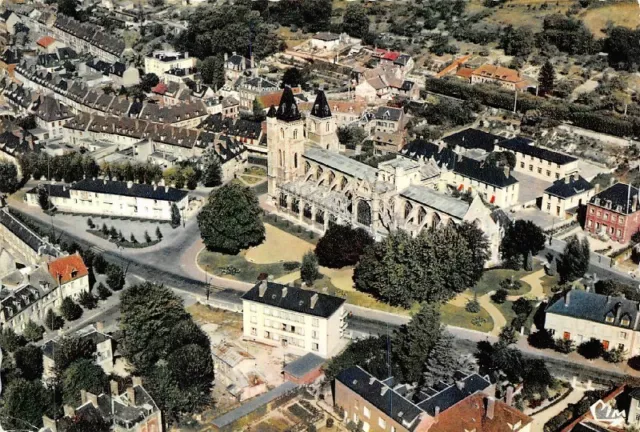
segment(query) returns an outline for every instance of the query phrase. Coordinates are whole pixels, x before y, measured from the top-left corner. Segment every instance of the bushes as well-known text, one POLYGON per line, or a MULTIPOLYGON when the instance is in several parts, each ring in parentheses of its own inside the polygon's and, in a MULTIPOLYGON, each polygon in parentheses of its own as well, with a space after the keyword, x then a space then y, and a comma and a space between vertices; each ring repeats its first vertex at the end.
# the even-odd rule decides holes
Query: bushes
POLYGON ((101 282, 100 282, 97 287, 97 293, 100 300, 104 300, 111 296, 112 292, 101 282))
POLYGON ((106 271, 107 277, 106 281, 108 285, 113 291, 117 291, 121 290, 124 286, 125 282, 125 278, 123 270, 119 266, 115 265, 109 265, 106 271))
POLYGON ((97 305, 97 298, 87 291, 83 291, 80 295, 78 300, 81 306, 87 309, 94 309, 97 305))
POLYGON ((545 329, 541 329, 534 333, 531 333, 528 337, 528 343, 532 346, 536 348, 541 349, 554 348, 555 344, 554 340, 550 333, 545 329))
POLYGON ((30 342, 34 342, 42 339, 45 330, 42 326, 37 324, 30 319, 26 324, 23 331, 23 335, 26 340, 30 342))
POLYGON ((595 359, 603 356, 605 351, 603 346, 601 342, 595 338, 591 338, 591 339, 580 344, 577 349, 579 354, 588 359, 595 359))
POLYGON ((63 327, 65 321, 51 309, 49 309, 45 317, 44 322, 46 327, 50 330, 57 330, 63 327))
POLYGON ((478 298, 473 297, 475 298, 468 300, 468 301, 465 306, 465 310, 470 313, 479 313, 481 309, 481 307, 477 299, 478 298))
POLYGON ((64 319, 68 321, 73 321, 81 317, 83 312, 82 308, 69 297, 65 297, 62 302, 60 308, 60 312, 64 319))
POLYGON ((604 360, 611 363, 618 363, 622 362, 625 358, 625 352, 623 349, 619 348, 615 348, 615 349, 603 352, 603 356, 604 360))
POLYGON ((564 354, 568 354, 574 351, 575 350, 575 346, 572 340, 557 338, 559 339, 555 340, 554 346, 555 350, 559 352, 564 354))
POLYGON ((500 288, 491 296, 491 300, 496 303, 501 304, 505 302, 508 294, 507 290, 500 288))

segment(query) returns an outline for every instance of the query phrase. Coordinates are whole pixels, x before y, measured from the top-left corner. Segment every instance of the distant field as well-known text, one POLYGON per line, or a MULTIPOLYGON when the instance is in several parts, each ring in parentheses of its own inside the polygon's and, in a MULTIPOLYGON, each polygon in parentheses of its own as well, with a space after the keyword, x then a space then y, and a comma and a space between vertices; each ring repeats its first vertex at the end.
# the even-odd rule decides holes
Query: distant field
POLYGON ((581 15, 581 18, 587 27, 598 37, 604 37, 605 35, 602 31, 610 20, 615 26, 622 26, 634 29, 640 25, 640 8, 637 3, 618 3, 596 8, 590 9, 581 15))
MULTIPOLYGON (((482 21, 492 24, 507 25, 512 25, 516 27, 528 26, 534 31, 540 31, 545 17, 551 14, 558 13, 565 13, 571 5, 575 3, 575 0, 512 0, 502 5, 491 9, 493 13, 482 21), (540 9, 542 4, 547 4, 546 9, 540 9)), ((477 13, 487 8, 483 4, 483 0, 471 0, 467 7, 467 13, 477 13)))

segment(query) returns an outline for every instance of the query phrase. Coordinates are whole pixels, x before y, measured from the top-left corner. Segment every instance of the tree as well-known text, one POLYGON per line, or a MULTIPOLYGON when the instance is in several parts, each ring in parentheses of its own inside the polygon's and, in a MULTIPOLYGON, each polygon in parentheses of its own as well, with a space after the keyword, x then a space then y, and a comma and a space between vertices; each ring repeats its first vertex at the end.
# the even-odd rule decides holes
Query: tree
POLYGON ((148 231, 145 230, 144 233, 145 242, 147 243, 151 243, 152 241, 152 240, 148 232, 148 231))
POLYGON ((541 95, 549 94, 553 91, 555 82, 555 71, 553 66, 548 59, 542 67, 540 71, 538 79, 539 91, 541 95))
POLYGON ((532 312, 533 308, 532 302, 523 297, 519 297, 512 305, 512 310, 518 315, 523 315, 528 316, 532 312))
POLYGON ((108 265, 106 261, 102 256, 103 255, 96 255, 93 261, 93 268, 97 274, 104 274, 106 270, 108 265))
POLYGON ((497 304, 501 304, 505 302, 508 295, 508 291, 502 288, 499 288, 495 293, 491 295, 491 300, 497 304))
POLYGON ((526 57, 530 55, 535 47, 535 40, 533 32, 529 28, 525 27, 514 28, 512 25, 509 25, 504 28, 500 40, 500 45, 504 50, 506 55, 521 57, 526 57))
POLYGON ((575 346, 573 341, 569 339, 565 339, 559 338, 554 341, 553 348, 557 351, 564 354, 568 354, 574 351, 575 350, 575 346))
POLYGON ((351 3, 347 5, 343 18, 342 30, 351 36, 357 38, 363 38, 369 31, 369 27, 370 23, 363 6, 359 3, 351 3))
POLYGON ((88 218, 87 221, 87 225, 90 229, 94 229, 95 227, 95 225, 91 218, 88 218))
POLYGON ((283 75, 281 87, 283 88, 286 86, 292 87, 303 86, 306 84, 307 78, 306 73, 295 67, 291 67, 286 70, 283 75))
POLYGON ((212 187, 219 186, 222 182, 222 170, 220 162, 220 158, 213 147, 210 147, 205 150, 203 157, 204 161, 203 184, 207 187, 212 187))
POLYGON ((484 271, 485 264, 490 256, 490 250, 488 238, 484 233, 481 228, 474 223, 465 221, 457 227, 457 229, 459 234, 466 240, 468 249, 471 251, 471 256, 470 269, 472 272, 471 277, 477 281, 481 278, 484 271))
POLYGON ((83 312, 81 307, 76 303, 69 297, 65 297, 62 302, 60 308, 60 312, 63 317, 66 321, 73 321, 81 317, 83 312))
POLYGON ((157 75, 154 73, 149 73, 142 76, 140 85, 142 89, 144 92, 148 92, 159 83, 159 79, 157 75))
POLYGON ((14 330, 10 327, 5 327, 0 335, 0 347, 4 350, 11 353, 16 351, 19 347, 24 346, 27 342, 22 335, 17 335, 14 330))
POLYGON ((635 301, 640 301, 640 293, 635 287, 616 280, 607 279, 605 280, 600 280, 596 282, 594 287, 596 293, 609 296, 623 296, 628 299, 635 301))
POLYGON ((112 226, 109 230, 109 234, 110 238, 115 239, 113 240, 121 238, 121 233, 114 227, 116 226, 112 226))
POLYGON ((58 0, 58 13, 60 13, 74 18, 78 18, 77 4, 77 0, 58 0))
POLYGON ((86 309, 90 310, 95 308, 96 307, 98 302, 96 297, 89 292, 88 291, 84 291, 80 293, 78 300, 79 304, 86 309))
POLYGON ((265 239, 265 230, 261 218, 262 211, 259 206, 256 195, 250 188, 237 184, 227 184, 211 192, 207 203, 202 209, 198 216, 198 223, 204 243, 207 249, 232 254, 236 254, 242 249, 260 244, 265 239))
POLYGON ((180 226, 181 221, 181 217, 180 212, 176 204, 174 202, 171 206, 171 223, 172 227, 176 228, 176 227, 180 226))
POLYGON ((533 269, 533 257, 531 251, 528 251, 525 259, 524 266, 524 270, 528 271, 532 271, 533 269))
POLYGON ((335 224, 330 224, 329 228, 317 243, 315 251, 319 264, 326 267, 337 268, 353 265, 357 263, 367 247, 371 246, 374 242, 372 236, 365 230, 361 228, 353 228, 347 225, 335 224))
POLYGON ((343 370, 352 366, 358 366, 362 367, 374 376, 383 379, 388 376, 390 368, 388 352, 390 345, 390 340, 385 336, 382 337, 370 336, 365 338, 356 340, 350 343, 344 351, 330 360, 325 370, 326 379, 330 382, 343 370))
POLYGON ((3 392, 3 398, 4 404, 1 410, 2 422, 2 426, 8 430, 38 430, 42 425, 42 417, 45 412, 48 402, 48 397, 41 381, 36 379, 31 381, 20 378, 11 381, 3 392))
POLYGON ((301 6, 301 13, 304 23, 306 23, 306 31, 311 32, 316 32, 329 30, 332 14, 332 2, 329 0, 303 0, 301 6))
POLYGON ((8 162, 4 162, 0 161, 0 192, 7 193, 12 193, 16 191, 19 183, 17 178, 18 174, 17 169, 15 164, 8 162))
POLYGON ((72 363, 82 359, 93 361, 95 356, 96 346, 95 342, 89 338, 83 338, 72 336, 63 336, 58 342, 56 346, 57 349, 53 352, 56 372, 57 375, 61 375, 72 363))
POLYGON ((28 380, 40 379, 42 377, 43 369, 43 363, 42 359, 43 355, 41 347, 29 344, 16 350, 14 356, 16 368, 20 370, 20 376, 28 380))
POLYGON ((31 342, 35 342, 41 340, 43 336, 44 332, 44 328, 40 325, 36 324, 33 320, 29 319, 26 324, 23 331, 23 335, 27 341, 31 342))
POLYGON ((534 256, 544 248, 545 240, 545 235, 541 228, 530 221, 517 220, 508 226, 500 245, 500 250, 501 256, 506 265, 512 268, 519 269, 529 252, 534 256))
POLYGON ((208 56, 202 61, 200 71, 202 79, 206 84, 210 84, 213 88, 217 90, 221 88, 225 85, 225 80, 224 59, 220 54, 215 56, 208 56))
POLYGON ((578 353, 587 359, 592 360, 601 357, 604 353, 604 348, 601 342, 598 339, 592 338, 591 339, 580 344, 577 349, 578 353))
POLYGON ((312 251, 308 251, 303 257, 300 271, 302 280, 308 285, 306 286, 312 286, 314 281, 320 277, 318 266, 318 260, 316 256, 312 251))
POLYGON ((125 276, 122 268, 116 265, 109 265, 107 271, 107 278, 106 282, 110 289, 114 291, 119 291, 124 287, 125 283, 125 276))
POLYGON ((159 226, 157 226, 155 234, 158 241, 161 241, 163 237, 162 232, 159 226))
POLYGON ((580 278, 585 274, 589 267, 590 253, 590 249, 588 240, 586 237, 581 240, 574 234, 568 241, 562 254, 559 258, 558 267, 558 273, 560 277, 560 282, 565 283, 573 281, 580 278))
POLYGON ((339 142, 344 145, 348 148, 354 149, 358 145, 362 144, 365 139, 367 135, 366 131, 361 127, 353 124, 345 127, 338 127, 337 134, 339 142))
POLYGON ((49 330, 53 331, 62 328, 64 324, 64 320, 51 309, 49 309, 46 314, 44 321, 45 325, 49 330))
POLYGON ((456 370, 458 370, 460 365, 460 357, 456 352, 454 348, 454 339, 452 335, 445 331, 440 336, 432 348, 423 368, 424 372, 422 376, 422 387, 426 389, 433 386, 440 381, 447 383, 451 382, 453 376, 456 370))
POLYGON ((64 400, 65 404, 76 406, 80 403, 80 391, 85 390, 94 394, 101 394, 105 389, 108 383, 108 379, 102 368, 91 360, 87 359, 80 359, 70 364, 68 368, 63 372, 62 381, 64 400))
POLYGON ((401 326, 394 334, 392 346, 392 352, 396 363, 399 369, 399 377, 401 381, 413 383, 419 381, 422 376, 425 359, 427 359, 443 332, 440 323, 440 312, 438 304, 433 304, 423 303, 418 313, 414 315, 409 323, 401 326))
POLYGON ((554 346, 554 340, 552 336, 547 329, 542 329, 530 334, 527 339, 529 344, 536 348, 542 349, 553 348, 554 346))
POLYGON ((499 334, 499 341, 506 345, 511 345, 517 343, 518 339, 517 331, 513 327, 509 326, 504 326, 501 330, 499 334))
POLYGON ((474 298, 468 300, 465 306, 465 310, 470 313, 479 313, 481 309, 481 307, 477 298, 477 293, 474 293, 474 298))
POLYGON ((136 244, 134 243, 138 243, 137 239, 136 238, 132 232, 130 235, 130 242, 136 244))
POLYGON ((100 299, 100 300, 104 300, 111 296, 112 292, 101 282, 100 282, 97 287, 97 292, 100 299))
POLYGON ((48 190, 45 187, 41 186, 39 187, 38 188, 38 201, 39 205, 43 211, 46 211, 50 209, 52 205, 50 199, 48 190))
POLYGON ((73 420, 65 430, 65 432, 109 432, 111 429, 111 425, 108 421, 107 422, 99 411, 89 410, 85 410, 74 416, 73 420))

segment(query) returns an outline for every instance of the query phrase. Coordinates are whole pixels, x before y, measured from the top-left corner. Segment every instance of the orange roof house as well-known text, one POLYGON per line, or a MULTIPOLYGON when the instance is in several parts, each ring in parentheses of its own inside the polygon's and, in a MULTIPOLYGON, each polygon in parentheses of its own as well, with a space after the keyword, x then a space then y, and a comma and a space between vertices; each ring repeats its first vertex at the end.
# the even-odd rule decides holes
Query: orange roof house
POLYGON ((519 71, 505 67, 488 64, 484 64, 472 72, 471 77, 472 83, 490 81, 499 83, 503 85, 514 86, 519 89, 525 88, 530 85, 527 80, 521 75, 519 71))
POLYGON ((457 69, 469 60, 471 57, 470 55, 466 55, 454 60, 454 61, 436 74, 436 78, 441 78, 451 73, 457 69))
POLYGON ((43 36, 35 43, 40 46, 44 48, 48 48, 51 45, 57 41, 52 37, 50 36, 43 36))
POLYGON ((531 430, 526 427, 532 423, 533 419, 512 406, 481 393, 476 393, 464 399, 438 415, 436 422, 428 431, 433 432, 470 431, 481 432, 505 432, 531 430))
POLYGON ((88 270, 83 260, 78 253, 54 260, 48 263, 48 270, 51 276, 62 285, 85 276, 88 276, 88 270))

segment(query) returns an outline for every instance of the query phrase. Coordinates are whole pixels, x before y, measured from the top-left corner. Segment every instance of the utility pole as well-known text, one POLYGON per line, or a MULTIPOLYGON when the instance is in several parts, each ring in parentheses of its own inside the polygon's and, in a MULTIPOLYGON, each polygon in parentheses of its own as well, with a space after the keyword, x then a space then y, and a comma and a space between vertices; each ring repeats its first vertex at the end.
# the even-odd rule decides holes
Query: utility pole
POLYGON ((517 103, 517 95, 518 93, 517 88, 514 93, 514 106, 513 110, 514 114, 516 113, 517 103))

